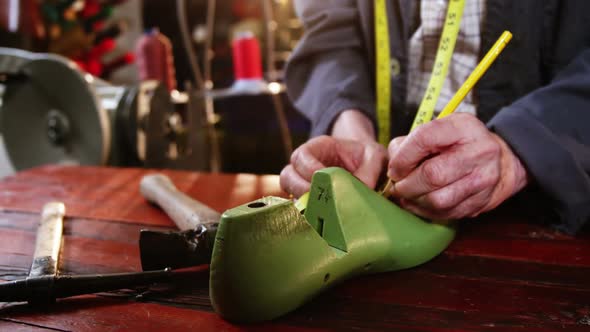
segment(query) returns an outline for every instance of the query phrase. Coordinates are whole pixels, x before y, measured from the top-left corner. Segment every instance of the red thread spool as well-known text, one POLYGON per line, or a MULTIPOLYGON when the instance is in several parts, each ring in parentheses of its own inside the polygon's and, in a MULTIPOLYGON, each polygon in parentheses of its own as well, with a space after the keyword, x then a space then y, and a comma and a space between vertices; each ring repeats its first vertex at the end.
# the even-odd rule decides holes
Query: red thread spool
POLYGON ((232 45, 233 49, 233 59, 235 80, 262 80, 262 65, 259 42, 251 32, 240 33, 234 40, 232 45))
POLYGON ((176 84, 174 63, 171 42, 167 37, 160 33, 158 29, 153 29, 152 31, 145 34, 138 40, 136 47, 136 60, 139 70, 140 80, 157 80, 166 85, 169 91, 176 89, 176 84))

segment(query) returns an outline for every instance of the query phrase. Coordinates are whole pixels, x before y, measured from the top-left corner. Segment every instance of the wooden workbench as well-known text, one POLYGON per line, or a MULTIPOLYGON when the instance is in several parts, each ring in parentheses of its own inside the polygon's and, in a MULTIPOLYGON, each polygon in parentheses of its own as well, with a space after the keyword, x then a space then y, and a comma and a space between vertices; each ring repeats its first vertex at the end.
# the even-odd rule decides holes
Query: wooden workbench
MULTIPOLYGON (((208 296, 208 275, 205 267, 185 271, 174 277, 173 284, 158 284, 148 290, 123 290, 60 300, 52 307, 41 309, 13 303, 0 303, 0 331, 58 330, 91 331, 108 330, 169 331, 194 329, 199 331, 252 329, 273 330, 350 329, 364 330, 369 329, 424 331, 461 331, 486 330, 517 331, 590 330, 590 232, 586 231, 576 237, 565 236, 514 213, 514 209, 506 208, 477 220, 463 221, 458 237, 444 253, 429 263, 410 270, 362 277, 342 283, 296 311, 274 321, 255 325, 237 326, 224 321, 213 312, 208 296)), ((26 277, 30 266, 39 212, 43 204, 54 199, 66 203, 67 213, 61 272, 66 273, 97 273, 139 271, 138 233, 141 228, 172 229, 172 224, 163 213, 143 200, 138 191, 139 180, 148 170, 87 167, 46 166, 19 173, 0 182, 0 280, 12 280, 26 277)), ((174 171, 165 171, 181 190, 219 211, 268 195, 286 195, 279 190, 277 176, 208 174, 174 171)))

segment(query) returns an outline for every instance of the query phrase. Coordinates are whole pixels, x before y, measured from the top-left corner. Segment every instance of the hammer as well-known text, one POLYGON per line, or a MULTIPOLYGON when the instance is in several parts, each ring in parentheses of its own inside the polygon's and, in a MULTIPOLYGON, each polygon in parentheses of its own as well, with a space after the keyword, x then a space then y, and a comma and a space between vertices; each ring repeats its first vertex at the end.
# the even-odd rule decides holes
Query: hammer
POLYGON ((0 283, 0 302, 16 302, 27 301, 32 304, 43 305, 54 302, 58 298, 66 297, 145 285, 168 279, 171 275, 171 270, 166 268, 156 271, 129 273, 79 275, 65 275, 59 273, 59 257, 61 245, 63 238, 63 226, 65 214, 65 205, 60 202, 51 202, 44 205, 42 210, 41 219, 37 232, 33 262, 28 276, 24 279, 0 283))
POLYGON ((160 207, 173 221, 180 230, 164 232, 148 230, 141 230, 139 242, 141 262, 143 271, 156 270, 168 267, 173 269, 201 265, 210 263, 213 246, 220 218, 220 214, 206 205, 191 198, 178 190, 173 183, 167 176, 160 174, 151 174, 143 177, 140 183, 140 192, 148 201, 160 207))

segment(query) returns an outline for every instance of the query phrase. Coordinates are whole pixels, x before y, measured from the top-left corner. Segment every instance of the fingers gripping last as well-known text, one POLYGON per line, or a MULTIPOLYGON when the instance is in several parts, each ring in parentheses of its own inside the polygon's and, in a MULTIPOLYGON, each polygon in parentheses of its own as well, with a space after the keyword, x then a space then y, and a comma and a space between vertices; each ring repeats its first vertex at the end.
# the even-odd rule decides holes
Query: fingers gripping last
POLYGON ((320 136, 310 140, 294 151, 289 165, 285 167, 281 173, 281 185, 284 190, 298 197, 309 189, 310 183, 314 172, 322 168, 335 166, 344 168, 370 187, 374 187, 386 162, 386 150, 376 142, 362 142, 353 140, 341 139, 329 136, 320 136))

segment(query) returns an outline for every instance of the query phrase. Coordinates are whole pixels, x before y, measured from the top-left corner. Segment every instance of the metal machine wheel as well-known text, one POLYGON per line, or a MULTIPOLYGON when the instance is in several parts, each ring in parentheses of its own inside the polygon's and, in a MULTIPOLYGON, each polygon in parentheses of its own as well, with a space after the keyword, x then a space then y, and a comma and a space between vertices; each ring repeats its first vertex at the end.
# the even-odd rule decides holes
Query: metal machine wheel
POLYGON ((24 169, 47 163, 68 163, 84 165, 105 165, 108 159, 111 146, 111 126, 107 112, 101 108, 94 92, 92 82, 94 78, 90 75, 81 74, 70 62, 53 59, 36 59, 23 64, 19 71, 26 77, 21 81, 8 84, 4 93, 0 125, 7 151, 13 164, 16 169, 24 169))

